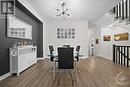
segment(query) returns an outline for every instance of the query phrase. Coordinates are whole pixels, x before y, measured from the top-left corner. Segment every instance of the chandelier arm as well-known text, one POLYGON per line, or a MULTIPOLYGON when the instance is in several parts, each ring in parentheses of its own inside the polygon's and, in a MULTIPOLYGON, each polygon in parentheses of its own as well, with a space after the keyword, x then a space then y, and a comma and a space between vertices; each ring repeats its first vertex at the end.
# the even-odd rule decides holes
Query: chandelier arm
POLYGON ((57 16, 61 16, 63 14, 61 13, 59 14, 57 14, 57 16))
POLYGON ((70 16, 70 14, 66 13, 64 13, 68 16, 70 16))
POLYGON ((62 10, 58 9, 56 10, 59 12, 62 10))
POLYGON ((63 1, 62 10, 63 12, 64 10, 65 6, 64 8, 65 4, 63 1))
POLYGON ((63 12, 66 12, 70 9, 67 9, 63 12))
POLYGON ((65 15, 63 13, 63 19, 65 19, 65 15))

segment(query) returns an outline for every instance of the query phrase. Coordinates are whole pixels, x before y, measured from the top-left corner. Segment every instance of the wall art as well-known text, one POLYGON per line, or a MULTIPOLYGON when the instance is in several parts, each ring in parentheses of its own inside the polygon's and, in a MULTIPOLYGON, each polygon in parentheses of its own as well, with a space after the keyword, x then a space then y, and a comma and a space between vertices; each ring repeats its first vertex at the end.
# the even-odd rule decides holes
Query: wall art
POLYGON ((96 44, 99 44, 99 39, 96 39, 96 44))
POLYGON ((116 34, 114 35, 114 39, 115 41, 119 41, 128 40, 129 34, 127 33, 122 33, 120 34, 116 34))
POLYGON ((103 41, 111 41, 111 35, 104 35, 103 37, 103 41))
POLYGON ((57 31, 57 38, 60 39, 75 39, 75 28, 58 28, 57 31))
POLYGON ((32 39, 32 25, 27 23, 27 22, 24 21, 16 17, 10 17, 9 15, 8 19, 8 23, 6 24, 8 24, 7 33, 7 37, 17 38, 26 39, 32 39))

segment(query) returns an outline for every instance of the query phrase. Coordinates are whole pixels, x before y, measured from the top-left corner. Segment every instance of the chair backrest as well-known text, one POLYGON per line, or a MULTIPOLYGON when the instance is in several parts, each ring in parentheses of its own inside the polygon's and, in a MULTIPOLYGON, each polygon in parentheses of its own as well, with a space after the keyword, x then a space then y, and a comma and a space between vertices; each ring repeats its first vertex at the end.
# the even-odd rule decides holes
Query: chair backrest
POLYGON ((49 46, 50 54, 50 60, 53 61, 54 61, 54 57, 53 53, 54 49, 52 45, 49 46))
POLYGON ((51 44, 49 47, 50 52, 51 54, 54 50, 53 46, 51 44))
POLYGON ((80 46, 77 46, 76 49, 77 52, 79 52, 80 48, 80 46))
POLYGON ((63 45, 63 47, 69 48, 71 46, 69 45, 63 45))
POLYGON ((74 58, 73 57, 73 50, 75 49, 71 48, 58 48, 58 68, 61 69, 73 69, 74 68, 73 63, 74 58))
MULTIPOLYGON (((76 53, 75 59, 76 58, 78 62, 79 60, 79 53, 76 53)), ((77 52, 81 51, 80 50, 80 46, 77 46, 76 49, 77 52)))

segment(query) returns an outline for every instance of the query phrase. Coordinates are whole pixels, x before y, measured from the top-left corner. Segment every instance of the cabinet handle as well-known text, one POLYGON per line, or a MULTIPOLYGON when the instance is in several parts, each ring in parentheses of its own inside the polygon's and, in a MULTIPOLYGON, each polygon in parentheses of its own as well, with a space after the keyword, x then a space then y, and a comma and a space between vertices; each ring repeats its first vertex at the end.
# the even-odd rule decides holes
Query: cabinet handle
POLYGON ((33 48, 32 47, 32 51, 35 51, 37 49, 33 48))

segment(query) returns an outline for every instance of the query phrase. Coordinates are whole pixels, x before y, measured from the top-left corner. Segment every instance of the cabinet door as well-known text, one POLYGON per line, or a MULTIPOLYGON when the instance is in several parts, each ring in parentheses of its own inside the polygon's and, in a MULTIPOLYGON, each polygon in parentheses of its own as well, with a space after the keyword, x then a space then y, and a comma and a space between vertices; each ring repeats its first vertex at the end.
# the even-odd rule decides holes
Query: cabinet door
POLYGON ((18 71, 19 73, 25 70, 28 66, 28 56, 26 55, 21 55, 20 57, 19 55, 18 62, 18 71))
POLYGON ((19 72, 21 72, 28 68, 34 64, 36 63, 36 59, 35 54, 36 56, 35 52, 31 52, 29 53, 25 54, 27 55, 23 55, 19 56, 18 60, 18 64, 19 72))

